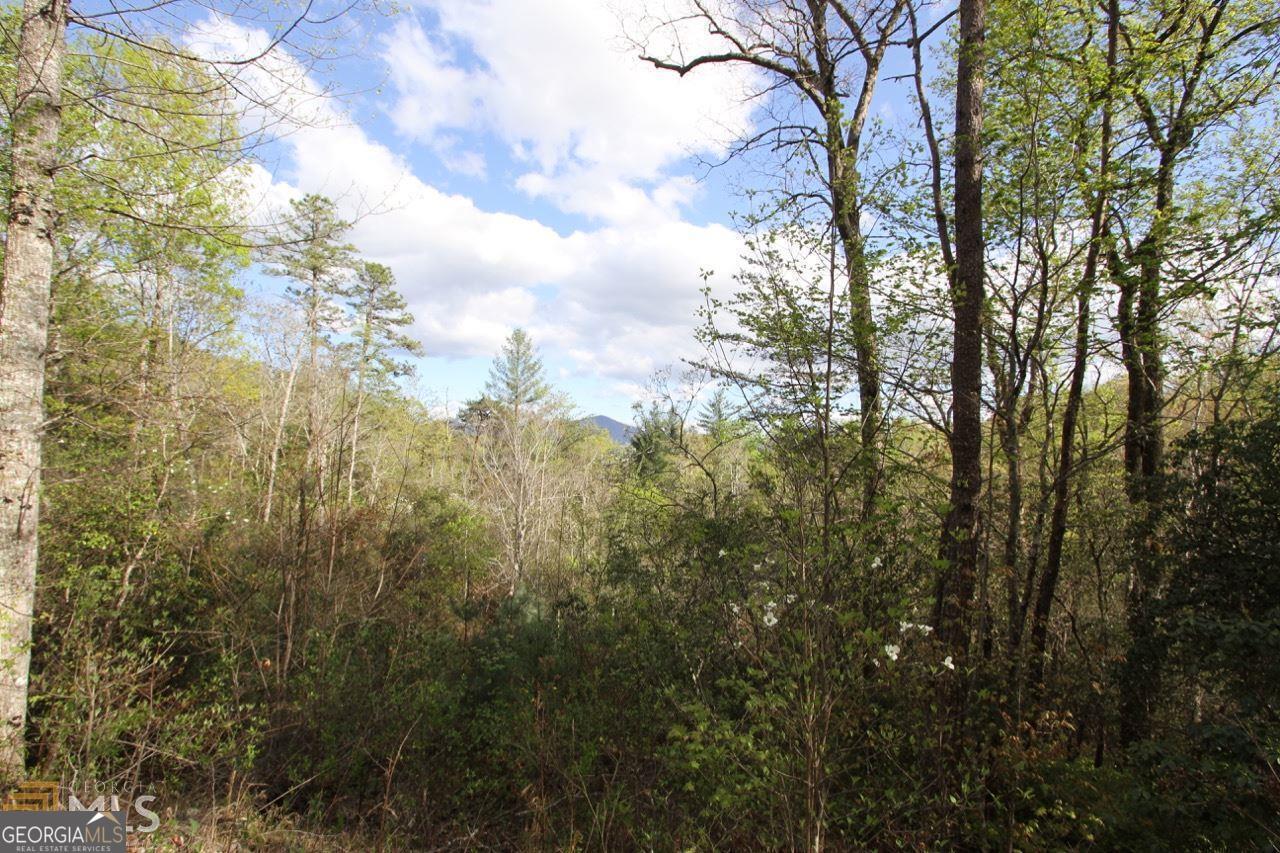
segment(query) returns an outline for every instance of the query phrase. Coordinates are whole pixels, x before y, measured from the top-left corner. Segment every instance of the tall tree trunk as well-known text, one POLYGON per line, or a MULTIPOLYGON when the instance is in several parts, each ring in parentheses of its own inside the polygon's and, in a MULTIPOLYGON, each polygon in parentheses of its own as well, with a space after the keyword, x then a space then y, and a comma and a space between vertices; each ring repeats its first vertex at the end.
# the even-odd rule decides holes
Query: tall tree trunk
MULTIPOLYGON (((1158 686, 1161 653, 1155 642, 1151 598, 1160 579, 1154 486, 1163 469, 1164 441, 1161 419, 1164 373, 1160 318, 1167 297, 1162 291, 1162 272, 1174 217, 1175 172, 1179 156, 1190 147, 1199 129, 1213 123, 1212 112, 1197 104, 1196 95, 1222 46, 1214 41, 1230 4, 1219 1, 1197 17, 1194 31, 1197 46, 1194 60, 1182 67, 1181 91, 1172 93, 1174 110, 1166 132, 1160 130, 1159 117, 1141 92, 1134 94, 1152 146, 1160 153, 1154 184, 1154 202, 1150 230, 1128 258, 1137 267, 1136 275, 1123 270, 1114 252, 1110 257, 1120 288, 1118 322, 1129 391, 1124 450, 1127 495, 1131 510, 1129 586, 1127 617, 1130 637, 1121 684, 1120 735, 1124 746, 1146 736, 1149 729, 1151 701, 1158 686)), ((1230 110, 1235 108, 1234 96, 1221 95, 1210 87, 1216 108, 1230 110)))
POLYGON ((814 31, 813 41, 823 105, 829 191, 833 215, 844 258, 860 407, 860 444, 863 462, 863 518, 870 516, 881 487, 883 472, 880 431, 882 412, 878 334, 872 313, 871 284, 861 223, 862 201, 858 162, 863 131, 869 114, 889 38, 901 18, 906 2, 895 2, 876 39, 859 46, 864 65, 861 85, 850 115, 846 117, 837 74, 838 61, 832 55, 826 23, 827 3, 810 0, 809 9, 814 31))
POLYGON ((936 589, 934 618, 940 640, 960 661, 966 659, 969 645, 968 612, 972 604, 977 566, 978 497, 982 481, 981 464, 982 317, 984 302, 984 244, 982 210, 982 164, 981 149, 986 0, 961 0, 959 55, 957 73, 955 164, 955 265, 951 288, 954 329, 951 374, 952 398, 950 508, 942 528, 940 554, 943 564, 936 589))
POLYGON ((354 504, 354 482, 357 464, 358 446, 360 434, 360 421, 365 397, 366 379, 368 375, 372 359, 374 328, 376 313, 372 306, 375 301, 372 291, 369 297, 370 306, 363 315, 362 330, 360 336, 360 348, 357 371, 356 398, 353 414, 352 431, 348 477, 347 507, 354 504))
POLYGON ((293 392, 301 360, 301 352, 296 352, 292 361, 285 387, 279 416, 275 428, 268 463, 268 475, 263 512, 263 523, 269 522, 271 518, 279 460, 293 392))
POLYGON ((301 482, 310 487, 309 481, 314 480, 317 510, 323 508, 324 500, 325 453, 320 441, 319 388, 320 311, 322 299, 319 288, 318 278, 313 272, 308 295, 308 339, 306 401, 306 450, 301 482))
POLYGON ((1103 244, 1107 242, 1107 212, 1112 131, 1111 99, 1113 95, 1118 47, 1119 11, 1118 0, 1108 0, 1108 82, 1103 104, 1097 186, 1091 213, 1090 240, 1077 299, 1077 315, 1072 370, 1061 430, 1059 460, 1053 484, 1053 504, 1044 573, 1038 593, 1032 623, 1031 683, 1039 686, 1043 679, 1048 623, 1060 573, 1073 465, 1076 426, 1082 402, 1084 380, 1087 364, 1091 298, 1095 288, 1103 244))
POLYGON ((844 192, 835 192, 836 206, 845 208, 837 217, 837 228, 844 250, 856 364, 856 374, 859 396, 859 425, 860 447, 864 462, 862 515, 869 518, 880 490, 883 477, 883 464, 879 435, 882 412, 878 340, 871 303, 870 280, 864 240, 858 220, 860 216, 859 206, 852 200, 844 200, 844 192))
POLYGON ((997 425, 1000 448, 1005 460, 1008 500, 1002 562, 1006 578, 1007 646, 1011 653, 1018 649, 1022 638, 1024 605, 1019 591, 1023 576, 1018 570, 1026 562, 1025 572, 1034 575, 1034 561, 1023 560, 1024 494, 1021 438, 1032 418, 1032 404, 1037 388, 1036 350, 1040 347, 1045 322, 1049 273, 1047 256, 1042 255, 1039 277, 1041 296, 1037 310, 1036 328, 1025 350, 1019 353, 1015 330, 1011 333, 1010 344, 1004 362, 1000 359, 992 317, 985 318, 988 364, 993 376, 996 401, 993 425, 997 425))
POLYGON ((1002 561, 1007 581, 1008 647, 1015 652, 1021 640, 1021 626, 1018 616, 1020 609, 1019 588, 1021 557, 1023 502, 1022 466, 1020 436, 1014 413, 1010 411, 1003 420, 1000 431, 1001 448, 1005 457, 1008 492, 1007 526, 1002 561))
POLYGON ((0 606, 0 712, 3 716, 3 735, 0 739, 0 772, 8 781, 22 777, 25 761, 25 730, 37 556, 44 380, 55 235, 54 181, 61 116, 60 98, 65 48, 67 0, 25 0, 18 53, 15 107, 12 117, 12 186, 0 298, 0 438, 0 606))
POLYGON ((353 412, 352 432, 348 470, 347 507, 353 506, 354 501, 354 481, 356 470, 360 422, 365 393, 365 380, 367 368, 369 344, 367 334, 363 337, 358 371, 356 393, 356 399, 353 412))
POLYGON ((353 412, 352 431, 347 477, 348 481, 347 496, 347 507, 353 506, 354 501, 354 480, 355 476, 361 413, 363 402, 363 376, 358 383, 356 400, 353 412))
POLYGON ((1159 568, 1155 536, 1155 513, 1153 488, 1163 463, 1163 438, 1160 414, 1163 403, 1163 363, 1159 324, 1161 296, 1161 269, 1164 253, 1164 232, 1172 203, 1172 165, 1162 161, 1157 185, 1155 219, 1151 230, 1136 249, 1137 275, 1122 275, 1118 317, 1128 387, 1127 416, 1124 444, 1126 491, 1131 511, 1129 584, 1126 613, 1130 636, 1121 683, 1120 734, 1122 746, 1146 737, 1149 729, 1151 699, 1156 689, 1158 667, 1154 654, 1150 600, 1158 578, 1159 568))

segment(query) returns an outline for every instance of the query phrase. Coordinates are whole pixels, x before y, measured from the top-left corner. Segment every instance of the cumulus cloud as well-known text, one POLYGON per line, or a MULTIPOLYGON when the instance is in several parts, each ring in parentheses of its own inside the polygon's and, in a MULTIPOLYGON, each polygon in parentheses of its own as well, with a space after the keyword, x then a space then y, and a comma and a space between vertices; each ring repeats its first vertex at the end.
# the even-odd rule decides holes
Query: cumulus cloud
MULTIPOLYGON (((598 222, 592 227, 562 232, 536 219, 482 206, 465 195, 443 191, 415 174, 412 163, 350 120, 339 102, 323 98, 323 84, 285 52, 274 52, 264 67, 246 70, 244 84, 264 93, 287 80, 287 105, 296 105, 297 125, 280 138, 273 168, 255 167, 251 182, 254 199, 277 208, 306 191, 335 197, 346 216, 359 217, 350 237, 364 256, 390 265, 416 317, 415 332, 432 356, 490 355, 515 325, 525 325, 570 372, 631 384, 692 351, 702 269, 717 269, 716 283, 728 283, 742 246, 736 233, 720 225, 695 225, 680 218, 694 185, 681 169, 693 139, 704 154, 721 150, 702 132, 710 126, 740 130, 750 118, 747 107, 727 97, 713 75, 691 85, 651 70, 610 46, 605 30, 617 23, 596 3, 432 1, 440 29, 429 34, 418 20, 398 22, 384 42, 398 92, 394 114, 400 130, 448 155, 473 175, 485 167, 468 143, 477 132, 503 140, 530 167, 509 191, 539 197, 598 222)), ((212 18, 194 31, 192 42, 207 53, 231 55, 267 39, 264 33, 212 18)), ((246 122, 267 122, 260 105, 245 103, 246 122)))
POLYGON ((422 0, 420 7, 435 25, 429 33, 420 18, 403 19, 383 42, 396 96, 389 113, 400 132, 434 147, 442 135, 463 132, 494 135, 528 170, 516 184, 526 192, 546 198, 566 210, 618 223, 672 214, 672 205, 687 198, 690 186, 668 174, 669 169, 692 155, 723 157, 730 143, 750 128, 756 73, 741 65, 710 66, 684 79, 652 69, 638 59, 638 49, 623 37, 626 21, 636 13, 595 0, 422 0))

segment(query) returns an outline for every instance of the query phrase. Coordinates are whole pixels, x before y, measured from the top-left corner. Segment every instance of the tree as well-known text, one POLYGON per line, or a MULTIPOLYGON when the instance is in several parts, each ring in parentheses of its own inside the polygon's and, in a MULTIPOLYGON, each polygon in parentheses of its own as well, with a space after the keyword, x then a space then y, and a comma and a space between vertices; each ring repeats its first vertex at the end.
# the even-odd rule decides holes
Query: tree
POLYGON ((765 142, 800 162, 800 175, 821 174, 818 191, 803 185, 783 192, 786 199, 778 208, 790 215, 820 200, 822 231, 832 227, 838 237, 854 352, 854 365, 858 384, 864 517, 869 517, 883 480, 882 438, 884 411, 879 333, 871 305, 872 276, 862 220, 868 193, 861 173, 865 133, 885 57, 903 23, 909 0, 878 0, 854 4, 841 0, 809 0, 805 3, 774 2, 715 5, 694 0, 677 17, 659 20, 655 29, 673 37, 676 55, 643 55, 656 68, 685 75, 706 64, 736 63, 760 69, 771 81, 769 91, 788 90, 800 100, 800 121, 788 111, 746 143, 746 149, 765 142), (696 21, 712 36, 712 46, 694 56, 683 55, 681 30, 696 21))
MULTIPOLYGON (((547 517, 544 511, 556 500, 550 471, 561 440, 558 406, 545 379, 544 368, 531 339, 522 328, 513 331, 492 363, 484 400, 492 402, 492 415, 481 420, 482 430, 474 447, 502 547, 509 594, 514 596, 527 577, 534 556, 541 545, 547 517)), ((482 403, 468 408, 480 411, 482 403)))
MULTIPOLYGON (((159 9, 175 6, 174 0, 139 9, 96 10, 84 15, 73 14, 69 0, 24 0, 16 57, 16 78, 10 130, 11 180, 3 280, 0 284, 0 352, 6 372, 0 376, 0 561, 2 604, 13 620, 0 625, 0 661, 7 669, 0 691, 6 745, 0 753, 0 773, 13 778, 21 773, 29 652, 30 610, 36 571, 44 379, 53 252, 59 225, 55 199, 55 177, 64 164, 57 147, 63 124, 62 106, 69 20, 110 40, 180 63, 194 63, 210 70, 210 77, 191 85, 186 94, 227 106, 229 90, 265 109, 269 119, 261 137, 282 120, 276 96, 261 96, 256 86, 237 86, 238 76, 252 70, 271 49, 287 44, 305 48, 314 21, 329 29, 338 16, 316 14, 311 5, 285 22, 232 2, 226 11, 230 17, 247 16, 259 23, 282 23, 266 51, 211 60, 158 37, 151 22, 160 17, 159 9)), ((160 76, 142 85, 120 85, 127 75, 102 80, 99 91, 77 91, 78 101, 94 110, 104 122, 132 123, 135 131, 168 143, 164 131, 148 121, 138 122, 129 110, 155 92, 155 82, 166 92, 177 78, 160 76), (125 106, 119 116, 112 112, 115 105, 125 106)), ((201 229, 199 222, 164 222, 154 211, 132 207, 136 200, 119 197, 111 214, 169 227, 201 229)), ((254 143, 231 123, 229 132, 204 143, 206 150, 242 151, 254 143)), ((169 105, 144 108, 150 119, 165 114, 169 105)), ((184 15, 170 13, 175 21, 184 22, 184 15)), ((179 143, 168 150, 186 152, 179 143)))
POLYGON ((340 303, 356 265, 353 245, 342 241, 351 225, 339 217, 335 203, 322 195, 308 194, 290 202, 291 212, 278 245, 269 247, 266 252, 268 274, 289 279, 285 292, 303 310, 308 330, 308 361, 312 371, 316 369, 319 352, 344 317, 340 303))
MULTIPOLYGON (((304 342, 306 353, 305 363, 307 468, 318 466, 314 482, 320 498, 324 490, 323 454, 319 451, 324 438, 319 406, 320 378, 320 354, 344 317, 341 301, 356 264, 353 246, 342 241, 350 225, 339 217, 333 201, 320 195, 309 194, 291 201, 291 216, 287 221, 281 239, 267 250, 267 273, 289 279, 285 292, 302 313, 306 331, 304 342)), ((284 394, 275 444, 269 460, 268 481, 263 513, 264 520, 270 520, 279 453, 296 371, 291 369, 289 383, 284 394)))
POLYGON ((736 414, 733 410, 723 387, 717 387, 712 393, 711 397, 706 401, 698 415, 697 420, 698 427, 707 435, 717 442, 723 442, 733 435, 736 421, 736 414))
POLYGON ((1078 421, 1083 403, 1085 374, 1089 363, 1092 300, 1100 279, 1101 259, 1109 249, 1109 212, 1114 104, 1116 99, 1120 12, 1118 0, 1109 0, 1105 19, 1106 39, 1104 75, 1100 86, 1090 93, 1089 105, 1099 102, 1101 113, 1097 144, 1097 165, 1094 171, 1080 170, 1089 207, 1089 237, 1076 297, 1075 333, 1067 396, 1063 412, 1057 464, 1052 483, 1052 507, 1044 569, 1032 617, 1032 648, 1031 681, 1037 685, 1042 681, 1049 619, 1062 567, 1071 479, 1075 468, 1078 421))
POLYGON ((485 389, 487 397, 511 411, 513 417, 519 420, 522 410, 526 411, 547 399, 550 389, 545 380, 544 368, 530 337, 522 328, 516 328, 504 343, 501 354, 493 361, 485 389))
MULTIPOLYGON (((1232 199, 1239 213, 1227 211, 1223 221, 1205 224, 1206 198, 1184 206, 1192 155, 1228 157, 1221 146, 1230 144, 1232 125, 1274 116, 1280 29, 1274 11, 1263 5, 1227 0, 1180 0, 1145 4, 1125 10, 1119 25, 1124 94, 1130 105, 1129 123, 1145 144, 1131 148, 1123 167, 1133 180, 1126 216, 1116 217, 1116 239, 1107 257, 1109 276, 1117 291, 1116 320, 1127 387, 1126 420, 1123 446, 1127 496, 1132 512, 1128 623, 1131 639, 1123 682, 1122 741, 1129 744, 1145 736, 1156 674, 1145 651, 1154 629, 1149 602, 1161 580, 1154 535, 1156 510, 1150 492, 1164 472, 1164 409, 1166 402, 1165 317, 1178 302, 1210 286, 1225 262, 1248 250, 1273 228, 1277 210, 1248 198, 1232 199), (1202 261, 1186 264, 1187 255, 1202 261)), ((1253 171, 1261 187, 1276 178, 1266 167, 1253 171)))
POLYGON ((348 504, 353 499, 361 414, 369 385, 377 385, 391 378, 411 374, 412 367, 393 358, 398 352, 413 356, 422 355, 422 344, 398 330, 413 323, 413 318, 402 295, 397 291, 394 275, 389 267, 373 262, 365 262, 359 266, 355 281, 345 293, 355 319, 356 357, 356 385, 351 434, 348 479, 348 504))
POLYGON ((961 0, 955 111, 954 267, 950 277, 953 318, 951 377, 952 418, 949 439, 951 466, 949 509, 942 528, 940 555, 942 562, 935 599, 934 622, 940 638, 960 660, 966 660, 969 647, 969 610, 973 599, 978 559, 978 498, 982 485, 982 320, 985 298, 985 251, 982 210, 982 146, 986 0, 961 0))
POLYGON ((628 443, 632 461, 637 477, 643 482, 658 478, 668 470, 673 446, 678 439, 680 431, 678 424, 679 416, 671 407, 652 402, 647 409, 639 404, 632 405, 636 427, 628 443))
POLYGON ((1158 616, 1151 652, 1169 684, 1156 706, 1170 716, 1193 721, 1184 728, 1171 727, 1158 738, 1162 765, 1188 769, 1176 774, 1180 802, 1201 804, 1216 796, 1223 810, 1246 816, 1259 827, 1275 826, 1275 802, 1267 793, 1277 768, 1280 727, 1274 712, 1280 689, 1280 578, 1275 570, 1280 557, 1280 398, 1272 387, 1256 420, 1221 423, 1189 434, 1174 445, 1174 470, 1157 497, 1164 509, 1161 534, 1169 582, 1153 596, 1152 607, 1158 616))
POLYGON ((55 234, 54 174, 57 169, 67 0, 25 0, 17 59, 16 108, 11 119, 11 185, 5 241, 4 273, 0 288, 0 454, 0 604, 6 615, 0 623, 0 711, 4 733, 0 740, 0 774, 10 780, 21 777, 24 766, 24 738, 30 658, 31 625, 37 561, 44 379, 55 234))

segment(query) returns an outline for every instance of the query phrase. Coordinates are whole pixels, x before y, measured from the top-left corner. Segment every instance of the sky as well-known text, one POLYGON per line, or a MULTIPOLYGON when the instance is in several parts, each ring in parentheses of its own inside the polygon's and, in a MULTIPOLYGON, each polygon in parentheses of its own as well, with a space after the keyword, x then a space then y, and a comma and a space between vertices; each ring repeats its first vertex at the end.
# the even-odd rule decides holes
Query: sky
MULTIPOLYGON (((732 215, 748 206, 740 191, 751 184, 750 166, 726 157, 731 145, 767 121, 754 94, 768 87, 760 71, 741 64, 706 65, 682 78, 641 61, 640 40, 656 55, 671 51, 653 24, 675 0, 410 0, 390 14, 364 13, 330 27, 332 58, 312 63, 297 51, 273 51, 261 62, 237 71, 237 85, 274 104, 268 112, 247 98, 242 124, 266 127, 275 141, 259 150, 245 202, 266 218, 306 192, 328 194, 354 223, 349 237, 363 257, 391 267, 416 319, 411 331, 426 349, 411 389, 432 405, 452 410, 481 393, 490 363, 513 328, 524 327, 541 351, 550 381, 588 415, 604 414, 626 422, 654 373, 702 354, 693 334, 706 285, 719 297, 731 293, 745 247, 732 215), (272 113, 287 112, 287 127, 276 125, 272 113)), ((187 44, 210 57, 236 58, 254 54, 272 42, 265 23, 210 16, 188 22, 187 44)), ((912 111, 900 108, 906 85, 881 81, 876 112, 891 121, 912 111)), ((688 56, 716 42, 695 25, 679 35, 688 56)), ((248 290, 278 295, 282 283, 251 272, 248 290)))
MULTIPOLYGON (((525 327, 540 348, 549 378, 585 415, 604 414, 626 422, 653 372, 699 354, 693 335, 705 275, 719 293, 730 287, 743 248, 730 214, 742 206, 734 165, 711 168, 756 121, 754 70, 718 65, 681 78, 643 63, 629 37, 644 28, 634 9, 597 0, 417 0, 391 16, 362 16, 344 38, 358 37, 359 49, 319 64, 302 63, 298 55, 276 54, 262 71, 261 92, 290 80, 293 128, 260 152, 248 195, 257 209, 280 210, 302 193, 317 192, 336 198, 343 213, 356 221, 349 238, 365 258, 390 265, 416 319, 411 331, 426 349, 412 388, 434 405, 453 408, 481 393, 491 360, 514 327, 525 327)), ((202 51, 241 56, 270 37, 243 20, 208 19, 187 38, 202 51)), ((250 273, 250 291, 278 292, 280 283, 250 273)), ((245 107, 247 124, 268 122, 251 104, 245 107)))

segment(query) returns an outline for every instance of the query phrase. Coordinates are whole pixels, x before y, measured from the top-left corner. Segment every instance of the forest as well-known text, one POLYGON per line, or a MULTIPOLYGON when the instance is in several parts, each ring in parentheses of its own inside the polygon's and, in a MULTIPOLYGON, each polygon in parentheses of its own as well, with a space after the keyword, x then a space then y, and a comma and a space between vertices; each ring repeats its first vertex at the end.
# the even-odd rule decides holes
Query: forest
POLYGON ((1280 7, 1264 0, 639 0, 622 48, 644 73, 685 84, 728 67, 749 71, 756 121, 724 157, 751 166, 735 203, 740 269, 705 270, 692 357, 652 375, 624 442, 593 426, 548 367, 535 329, 509 328, 482 390, 449 410, 417 393, 414 375, 436 342, 421 335, 391 261, 352 242, 360 211, 336 194, 300 193, 266 212, 245 210, 255 173, 305 109, 297 78, 343 62, 367 20, 405 12, 359 2, 23 0, 2 10, 0 176, 6 197, 0 328, 0 776, 9 785, 52 779, 84 801, 106 790, 128 808, 146 794, 159 824, 130 834, 130 850, 1278 850, 1280 832, 1280 7), (193 41, 188 29, 205 13, 270 35, 227 48, 193 41), (874 107, 888 86, 901 93, 892 122, 874 107))

